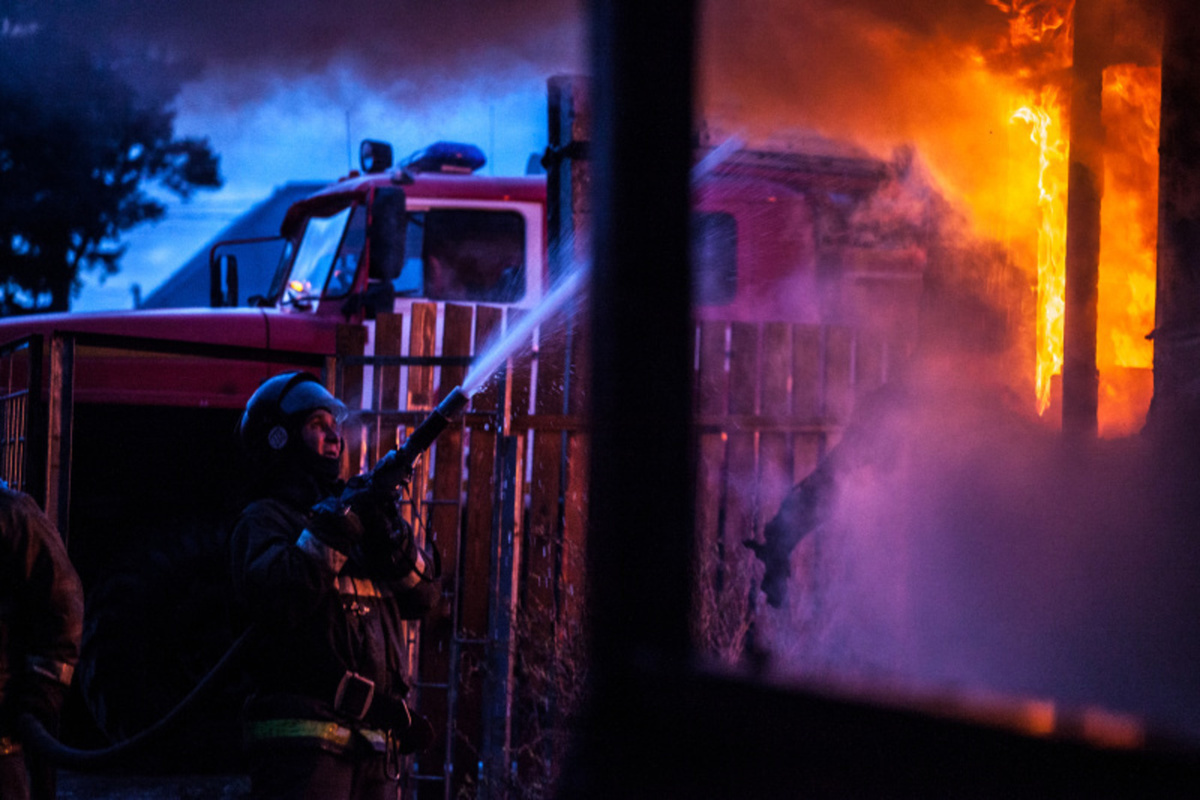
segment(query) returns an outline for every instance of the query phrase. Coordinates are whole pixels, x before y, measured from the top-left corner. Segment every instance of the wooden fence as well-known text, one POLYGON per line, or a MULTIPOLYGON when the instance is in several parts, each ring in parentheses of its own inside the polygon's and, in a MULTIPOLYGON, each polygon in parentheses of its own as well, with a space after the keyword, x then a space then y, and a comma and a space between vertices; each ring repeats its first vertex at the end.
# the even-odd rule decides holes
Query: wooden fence
MULTIPOLYGON (((420 534, 441 553, 446 603, 441 613, 409 634, 417 705, 446 735, 414 765, 411 776, 416 797, 527 796, 544 793, 563 757, 569 714, 578 707, 585 676, 584 562, 588 470, 586 325, 564 314, 547 321, 476 394, 463 418, 440 436, 413 478, 410 512, 420 534)), ((725 660, 737 658, 754 608, 756 566, 742 541, 758 537, 790 486, 809 472, 849 418, 856 397, 885 381, 896 346, 873 334, 847 328, 783 323, 705 322, 696 324, 694 415, 697 465, 696 631, 700 648, 725 660)), ((488 307, 416 303, 412 308, 407 342, 400 314, 380 315, 374 325, 374 357, 362 357, 364 337, 343 341, 337 387, 351 408, 364 408, 359 435, 351 437, 350 460, 367 466, 394 445, 467 375, 467 364, 521 313, 488 307)))

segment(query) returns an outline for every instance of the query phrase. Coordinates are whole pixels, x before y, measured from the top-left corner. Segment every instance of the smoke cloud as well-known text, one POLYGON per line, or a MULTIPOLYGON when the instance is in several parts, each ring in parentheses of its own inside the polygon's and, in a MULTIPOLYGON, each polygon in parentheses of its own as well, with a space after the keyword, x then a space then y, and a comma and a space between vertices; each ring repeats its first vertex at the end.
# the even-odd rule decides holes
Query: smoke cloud
POLYGON ((148 50, 167 60, 196 65, 206 76, 247 80, 245 99, 253 99, 256 91, 276 80, 291 80, 299 76, 352 74, 356 80, 374 89, 386 89, 401 81, 418 93, 450 81, 475 82, 482 76, 578 66, 579 18, 573 4, 525 0, 498 3, 471 1, 442 3, 360 0, 342 5, 321 0, 245 2, 222 0, 162 3, 151 0, 77 0, 54 4, 38 15, 48 15, 51 24, 92 44, 118 52, 148 50))
POLYGON ((839 473, 834 514, 793 553, 794 584, 789 606, 772 620, 777 668, 790 675, 865 679, 976 696, 986 693, 1053 700, 1066 709, 1094 707, 1141 716, 1154 729, 1200 737, 1200 687, 1192 668, 1200 654, 1200 624, 1192 610, 1200 599, 1195 577, 1200 566, 1192 469, 1182 469, 1149 439, 1135 438, 1072 446, 1012 402, 1001 385, 958 360, 936 357, 923 361, 859 421, 858 458, 839 473))

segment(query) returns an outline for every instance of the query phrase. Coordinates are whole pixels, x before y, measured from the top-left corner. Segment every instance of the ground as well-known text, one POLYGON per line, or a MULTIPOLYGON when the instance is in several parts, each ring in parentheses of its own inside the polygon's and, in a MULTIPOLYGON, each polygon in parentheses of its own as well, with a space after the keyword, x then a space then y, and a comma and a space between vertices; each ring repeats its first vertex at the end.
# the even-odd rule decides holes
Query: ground
POLYGON ((239 776, 221 775, 144 777, 102 776, 59 771, 59 800, 235 800, 247 795, 249 788, 249 779, 239 776))

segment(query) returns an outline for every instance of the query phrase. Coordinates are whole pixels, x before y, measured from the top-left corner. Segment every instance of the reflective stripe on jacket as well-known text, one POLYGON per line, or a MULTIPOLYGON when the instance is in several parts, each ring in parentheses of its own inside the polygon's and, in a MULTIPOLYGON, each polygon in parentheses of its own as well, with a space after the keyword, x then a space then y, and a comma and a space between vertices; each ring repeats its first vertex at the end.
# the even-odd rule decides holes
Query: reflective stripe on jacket
POLYGON ((356 737, 375 751, 382 753, 386 751, 387 733, 379 730, 347 727, 330 721, 299 719, 270 719, 247 722, 245 734, 247 743, 251 745, 288 741, 307 741, 317 746, 334 752, 343 753, 354 748, 356 737))

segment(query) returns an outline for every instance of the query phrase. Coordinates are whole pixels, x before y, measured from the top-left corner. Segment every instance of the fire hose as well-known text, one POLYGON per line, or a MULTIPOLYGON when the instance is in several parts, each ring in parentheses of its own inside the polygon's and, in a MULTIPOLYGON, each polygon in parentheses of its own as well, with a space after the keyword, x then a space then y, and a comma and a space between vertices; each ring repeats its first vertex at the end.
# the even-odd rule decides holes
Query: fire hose
MULTIPOLYGON (((121 758, 130 756, 172 724, 201 697, 233 665, 237 663, 248 646, 258 636, 259 626, 252 623, 235 641, 187 695, 155 723, 129 738, 106 747, 95 749, 81 749, 64 744, 48 731, 41 720, 27 712, 17 719, 21 741, 59 766, 82 771, 116 765, 121 758)), ((368 483, 381 491, 399 493, 411 478, 416 461, 448 426, 454 416, 463 410, 469 401, 469 396, 459 387, 455 387, 398 448, 390 451, 378 461, 367 476, 368 483)))

